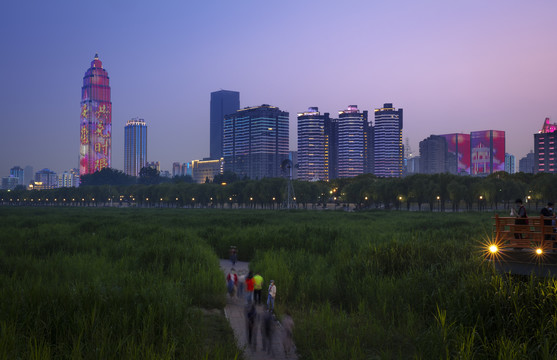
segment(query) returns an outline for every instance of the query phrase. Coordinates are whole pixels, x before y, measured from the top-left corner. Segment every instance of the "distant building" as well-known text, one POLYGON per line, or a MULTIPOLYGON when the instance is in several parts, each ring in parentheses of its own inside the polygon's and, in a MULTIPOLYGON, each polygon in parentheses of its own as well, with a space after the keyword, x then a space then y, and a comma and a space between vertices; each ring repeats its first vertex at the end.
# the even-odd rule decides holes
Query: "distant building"
POLYGON ((471 138, 471 175, 488 175, 498 171, 505 171, 505 131, 489 130, 484 131, 471 132, 470 136, 471 138))
POLYGON ((358 176, 364 173, 365 163, 364 152, 366 148, 366 140, 364 132, 364 128, 367 123, 368 111, 359 112, 357 105, 351 105, 345 110, 339 111, 338 126, 338 177, 342 178, 358 176))
POLYGON ((191 165, 190 163, 183 163, 182 165, 181 172, 181 176, 192 176, 192 172, 191 165))
POLYGON ((103 67, 97 54, 91 63, 91 67, 87 70, 83 79, 83 83, 81 99, 80 134, 80 175, 91 174, 104 168, 111 168, 111 128, 112 120, 111 97, 108 73, 103 67))
POLYGON ((235 112, 240 109, 240 93, 236 91, 220 90, 221 91, 212 92, 210 102, 210 158, 219 160, 223 155, 223 132, 224 116, 235 113, 235 112))
POLYGON ((194 182, 199 183, 212 182, 215 176, 223 173, 223 159, 218 160, 205 159, 201 160, 193 160, 191 164, 192 172, 192 177, 194 182))
POLYGON ((28 165, 24 167, 24 185, 27 186, 30 182, 34 180, 34 174, 33 167, 28 165))
POLYGON ((264 104, 260 106, 241 109, 224 117, 223 140, 224 171, 232 171, 242 178, 246 176, 251 179, 261 179, 267 177, 281 177, 281 162, 288 158, 289 144, 289 113, 272 106, 264 104))
POLYGON ((124 173, 128 175, 138 177, 141 169, 146 166, 147 160, 147 127, 145 121, 139 118, 135 118, 127 121, 124 131, 124 173))
POLYGON ((413 156, 415 157, 408 158, 407 161, 406 172, 407 170, 407 175, 410 175, 420 173, 420 157, 418 156, 413 156))
POLYGON ((447 171, 452 174, 470 174, 470 134, 458 133, 453 133, 451 134, 446 134, 440 135, 446 139, 448 152, 447 165, 447 171))
POLYGON ((296 180, 299 179, 298 158, 298 151, 289 151, 289 158, 292 163, 293 166, 292 171, 292 180, 296 180))
POLYGON ((519 160, 519 172, 528 173, 535 173, 536 162, 535 159, 535 155, 533 151, 530 151, 527 155, 519 160))
POLYGON ((298 130, 298 167, 297 171, 300 179, 308 181, 313 180, 329 180, 329 137, 327 136, 326 129, 330 120, 329 113, 320 114, 317 107, 310 107, 307 112, 298 113, 298 122, 297 126, 298 130))
POLYGON ((403 109, 395 109, 392 103, 385 103, 383 108, 375 109, 374 140, 374 175, 381 177, 401 177, 403 169, 403 148, 402 139, 403 117, 403 109))
POLYGON ((16 186, 20 185, 19 182, 19 178, 18 178, 11 175, 7 177, 3 177, 1 181, 1 189, 6 190, 13 190, 16 186))
POLYGON ((57 174, 49 169, 45 168, 35 173, 35 181, 36 183, 40 183, 41 185, 40 189, 54 189, 58 187, 58 178, 57 174))
POLYGON ((147 162, 145 166, 146 167, 150 167, 156 170, 160 173, 160 162, 158 161, 153 161, 151 162, 147 162))
POLYGON ((170 178, 172 177, 171 172, 170 172, 167 170, 162 170, 164 171, 160 171, 159 176, 162 177, 166 178, 170 178))
POLYGON ((420 173, 429 174, 446 173, 448 166, 448 156, 449 156, 446 138, 442 136, 432 135, 419 143, 420 159, 419 167, 420 169, 420 173))
POLYGON ((182 176, 181 164, 178 162, 174 162, 172 166, 172 177, 182 176))
POLYGON ((541 130, 536 134, 534 134, 534 143, 535 163, 534 172, 537 173, 541 172, 548 173, 556 173, 557 169, 555 151, 555 146, 557 135, 557 124, 550 124, 550 119, 546 118, 541 130))
POLYGON ((59 188, 68 187, 79 187, 80 182, 79 171, 78 169, 72 169, 68 171, 64 171, 63 173, 58 176, 58 186, 59 188))
POLYGON ((514 174, 515 172, 515 156, 507 153, 505 155, 505 172, 506 172, 510 174, 514 174))
POLYGON ((17 184, 18 185, 24 185, 24 169, 18 166, 14 166, 14 167, 10 169, 10 176, 18 179, 17 184))

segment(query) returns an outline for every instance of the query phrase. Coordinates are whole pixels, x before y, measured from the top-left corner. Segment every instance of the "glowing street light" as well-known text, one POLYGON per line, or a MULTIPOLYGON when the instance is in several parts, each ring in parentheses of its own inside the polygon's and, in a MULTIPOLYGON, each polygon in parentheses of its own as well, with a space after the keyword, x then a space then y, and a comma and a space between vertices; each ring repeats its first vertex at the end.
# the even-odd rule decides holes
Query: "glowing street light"
POLYGON ((537 255, 541 255, 543 254, 543 250, 541 248, 537 248, 535 251, 537 255))
POLYGON ((494 245, 489 246, 489 249, 490 253, 494 254, 498 252, 499 249, 498 249, 497 245, 496 245, 492 244, 494 245))

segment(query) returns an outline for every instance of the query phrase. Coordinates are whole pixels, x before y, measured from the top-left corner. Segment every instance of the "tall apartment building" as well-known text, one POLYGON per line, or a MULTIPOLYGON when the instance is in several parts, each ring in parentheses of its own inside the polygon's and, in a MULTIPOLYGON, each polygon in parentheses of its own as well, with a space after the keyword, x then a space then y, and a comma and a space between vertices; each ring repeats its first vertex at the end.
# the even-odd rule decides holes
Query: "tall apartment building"
POLYGON ((488 175, 498 171, 505 171, 505 131, 489 130, 484 131, 479 131, 471 132, 470 136, 471 140, 471 175, 488 175))
POLYGON ((447 141, 444 136, 431 135, 419 143, 419 150, 420 154, 419 159, 420 163, 419 164, 420 173, 429 174, 443 173, 447 172, 449 155, 447 141))
POLYGON ((266 177, 281 177, 281 164, 283 160, 288 159, 289 143, 289 113, 281 110, 276 107, 264 104, 260 106, 245 108, 224 116, 223 133, 223 147, 224 171, 231 171, 242 177, 246 176, 251 179, 260 179, 266 177))
POLYGON ((111 167, 111 126, 112 122, 111 99, 108 72, 102 67, 102 63, 99 58, 97 53, 94 59, 91 63, 91 67, 86 71, 83 81, 81 100, 80 131, 80 158, 79 163, 80 175, 91 174, 104 168, 111 167))
POLYGON ((506 172, 510 174, 514 174, 515 172, 515 156, 507 153, 505 155, 505 172, 506 172))
POLYGON ((375 109, 374 140, 374 174, 381 177, 401 177, 403 172, 403 148, 402 139, 403 117, 403 109, 395 109, 391 103, 385 103, 383 108, 375 109))
POLYGON ((59 188, 68 187, 79 187, 80 182, 79 171, 78 169, 72 169, 68 171, 64 171, 63 173, 58 176, 58 186, 59 188))
POLYGON ((219 90, 221 91, 212 92, 210 102, 210 158, 219 160, 223 154, 223 127, 225 115, 233 114, 240 109, 240 96, 239 92, 226 90, 219 90))
POLYGON ((330 120, 329 113, 322 114, 318 111, 318 107, 310 107, 307 112, 298 113, 298 162, 298 178, 305 181, 318 180, 329 180, 329 151, 330 148, 328 131, 330 120))
POLYGON ((147 127, 144 119, 134 118, 126 122, 124 133, 124 173, 128 175, 138 177, 141 169, 147 165, 147 127))
POLYGON ((353 177, 364 173, 365 165, 365 151, 367 148, 365 133, 365 128, 367 124, 367 120, 368 115, 367 111, 359 112, 357 105, 351 105, 345 110, 339 111, 338 126, 338 177, 353 177))
POLYGON ((537 173, 541 172, 550 173, 556 173, 557 169, 556 162, 557 164, 555 146, 557 135, 557 124, 550 124, 550 119, 546 118, 541 130, 536 134, 534 134, 534 141, 535 165, 534 172, 537 173))

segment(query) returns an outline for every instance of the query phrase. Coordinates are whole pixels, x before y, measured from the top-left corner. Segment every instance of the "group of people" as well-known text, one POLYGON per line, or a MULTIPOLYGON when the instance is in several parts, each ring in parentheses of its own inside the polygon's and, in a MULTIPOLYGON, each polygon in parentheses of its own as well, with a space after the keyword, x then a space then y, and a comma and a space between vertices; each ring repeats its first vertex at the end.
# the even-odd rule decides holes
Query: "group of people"
MULTIPOLYGON (((515 216, 517 218, 515 221, 515 225, 528 225, 528 219, 526 208, 520 198, 515 201, 516 209, 511 209, 511 216, 515 216)), ((540 214, 541 216, 545 217, 544 222, 544 226, 553 226, 553 233, 557 232, 555 214, 553 210, 554 202, 548 202, 546 207, 542 208, 540 214)), ((546 240, 555 240, 555 235, 546 235, 546 240)), ((516 232, 514 237, 518 239, 522 237, 522 234, 516 232)))
MULTIPOLYGON (((245 296, 247 306, 251 304, 258 305, 262 305, 262 293, 264 282, 264 280, 258 271, 254 276, 252 270, 247 275, 240 275, 239 277, 234 268, 231 269, 226 278, 228 292, 231 297, 236 297, 241 298, 245 296)), ((277 289, 274 280, 271 280, 267 289, 267 310, 273 313, 277 289)))

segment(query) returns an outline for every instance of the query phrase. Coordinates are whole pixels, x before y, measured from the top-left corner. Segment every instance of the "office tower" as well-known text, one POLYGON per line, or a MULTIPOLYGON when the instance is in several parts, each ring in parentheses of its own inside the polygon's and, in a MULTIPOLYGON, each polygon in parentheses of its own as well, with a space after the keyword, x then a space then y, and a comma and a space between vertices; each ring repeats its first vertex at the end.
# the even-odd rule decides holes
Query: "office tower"
POLYGON ((298 175, 299 179, 308 181, 315 180, 329 180, 329 139, 326 133, 327 124, 330 120, 329 113, 320 114, 317 107, 310 107, 307 112, 298 113, 298 162, 298 175))
POLYGON ((345 110, 339 111, 338 126, 338 177, 342 178, 347 177, 353 177, 364 173, 365 164, 364 163, 365 158, 364 154, 366 147, 365 126, 368 114, 367 111, 360 112, 356 105, 351 105, 345 110))
POLYGON ((16 178, 17 178, 17 185, 24 185, 24 169, 18 166, 14 166, 14 167, 10 169, 10 176, 16 178))
POLYGON ((448 134, 439 135, 446 139, 448 148, 448 158, 447 171, 452 174, 470 174, 470 134, 456 133, 448 134))
POLYGON ((181 164, 178 162, 173 162, 172 167, 172 177, 174 177, 181 176, 181 164))
POLYGON ((97 53, 94 59, 91 63, 91 67, 87 70, 83 79, 81 102, 80 131, 80 175, 91 174, 104 168, 111 167, 111 97, 108 73, 103 67, 97 53))
POLYGON ((527 155, 519 160, 519 172, 528 173, 535 173, 535 165, 536 167, 535 155, 533 151, 531 150, 527 155))
POLYGON ((125 127, 124 156, 124 173, 131 176, 139 176, 140 170, 147 165, 147 127, 145 121, 139 118, 133 118, 135 119, 128 120, 125 127))
POLYGON ((505 131, 489 130, 484 131, 471 132, 470 136, 471 140, 471 175, 488 175, 498 171, 505 171, 505 131))
POLYGON ((419 166, 420 160, 420 156, 413 156, 415 157, 408 158, 407 161, 406 171, 407 175, 410 175, 420 173, 420 164, 419 166))
POLYGON ((24 167, 24 184, 25 186, 29 185, 30 182, 34 180, 34 174, 33 167, 28 165, 24 167))
POLYGON ((289 151, 289 159, 292 163, 293 167, 292 168, 292 180, 296 180, 299 179, 298 170, 298 151, 289 151))
POLYGON ((385 103, 383 108, 375 109, 374 142, 374 174, 380 177, 401 177, 403 168, 403 152, 402 139, 403 117, 403 109, 395 109, 391 103, 385 103))
POLYGON ((556 173, 555 145, 557 138, 557 124, 550 124, 550 119, 546 118, 541 130, 536 134, 534 134, 534 144, 535 162, 534 173, 542 172, 549 173, 556 173))
POLYGON ((189 163, 183 163, 181 169, 181 176, 191 176, 192 174, 191 168, 191 164, 189 163))
POLYGON ((515 172, 515 156, 507 153, 505 155, 505 172, 506 172, 510 174, 514 174, 515 172))
MULTIPOLYGON (((38 183, 39 185, 38 189, 53 189, 58 187, 58 178, 57 174, 49 169, 45 168, 35 173, 35 183, 38 183)), ((34 188, 37 189, 37 187, 34 188)))
POLYGON ((289 144, 289 113, 272 106, 264 104, 260 106, 241 109, 224 117, 223 132, 223 147, 224 171, 231 171, 237 174, 240 178, 247 177, 251 179, 261 179, 265 177, 281 177, 281 162, 288 158, 289 144))
POLYGON ((336 179, 339 177, 338 172, 338 131, 339 119, 331 118, 328 124, 325 128, 325 133, 328 140, 329 146, 329 180, 336 179))
POLYGON ((197 183, 201 183, 212 182, 215 176, 215 175, 222 174, 223 170, 223 159, 218 160, 206 159, 201 160, 193 160, 191 164, 193 181, 197 183))
POLYGON ((211 93, 210 108, 210 158, 219 160, 223 155, 223 127, 225 115, 233 114, 240 109, 240 93, 235 91, 222 90, 211 93))
POLYGON ((447 142, 446 138, 442 136, 432 135, 419 143, 420 161, 419 165, 420 173, 427 174, 447 173, 447 165, 449 156, 447 142))

